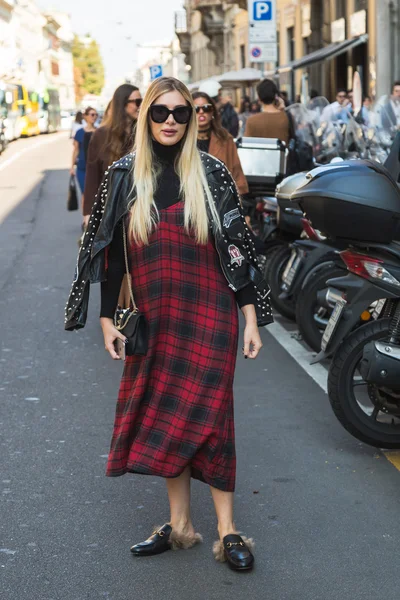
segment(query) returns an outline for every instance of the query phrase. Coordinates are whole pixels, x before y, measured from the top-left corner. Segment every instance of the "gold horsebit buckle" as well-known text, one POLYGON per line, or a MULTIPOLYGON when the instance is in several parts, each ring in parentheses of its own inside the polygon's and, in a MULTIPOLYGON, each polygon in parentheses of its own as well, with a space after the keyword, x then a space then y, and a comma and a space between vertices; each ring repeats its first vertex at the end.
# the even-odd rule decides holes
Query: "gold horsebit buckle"
POLYGON ((240 541, 241 542, 229 542, 226 544, 227 548, 231 548, 231 547, 236 545, 245 546, 244 542, 240 541))
POLYGON ((161 530, 157 530, 153 531, 152 535, 158 534, 160 537, 164 537, 165 536, 165 532, 160 529, 161 530))

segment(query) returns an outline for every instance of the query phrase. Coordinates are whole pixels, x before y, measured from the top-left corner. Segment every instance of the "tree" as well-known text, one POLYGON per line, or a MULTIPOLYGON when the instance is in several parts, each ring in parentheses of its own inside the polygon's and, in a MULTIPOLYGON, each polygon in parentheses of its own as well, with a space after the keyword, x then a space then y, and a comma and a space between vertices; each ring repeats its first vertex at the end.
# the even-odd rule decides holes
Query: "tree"
POLYGON ((104 84, 104 67, 99 48, 98 43, 88 35, 84 38, 80 38, 75 34, 72 46, 72 51, 74 63, 74 74, 76 97, 79 102, 86 93, 100 95, 104 84))

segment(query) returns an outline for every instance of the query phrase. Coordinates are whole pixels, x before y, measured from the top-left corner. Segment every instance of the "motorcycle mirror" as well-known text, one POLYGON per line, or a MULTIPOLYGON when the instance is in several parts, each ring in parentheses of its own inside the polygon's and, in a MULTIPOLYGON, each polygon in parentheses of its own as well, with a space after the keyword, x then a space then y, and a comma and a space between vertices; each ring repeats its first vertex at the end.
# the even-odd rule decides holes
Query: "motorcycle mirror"
POLYGON ((360 113, 362 106, 362 85, 361 78, 358 72, 355 72, 353 79, 353 107, 354 115, 356 116, 360 113))

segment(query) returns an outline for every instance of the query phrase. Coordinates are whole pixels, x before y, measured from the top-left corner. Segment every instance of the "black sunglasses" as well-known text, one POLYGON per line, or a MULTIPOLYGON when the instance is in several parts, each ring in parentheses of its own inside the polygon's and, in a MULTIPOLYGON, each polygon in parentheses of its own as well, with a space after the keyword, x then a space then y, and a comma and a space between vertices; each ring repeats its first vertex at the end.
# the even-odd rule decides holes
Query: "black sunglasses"
POLYGON ((126 101, 126 104, 135 103, 138 108, 140 107, 143 101, 143 99, 142 98, 139 98, 135 99, 131 99, 126 101))
POLYGON ((200 111, 202 111, 207 114, 213 112, 213 108, 212 104, 205 104, 201 106, 196 105, 195 109, 196 111, 196 113, 200 113, 200 111))
POLYGON ((88 116, 93 117, 97 117, 98 115, 98 113, 88 113, 88 116))
POLYGON ((171 110, 165 105, 159 105, 155 104, 150 107, 150 116, 153 122, 160 124, 166 122, 171 114, 172 114, 175 121, 179 124, 187 124, 190 120, 192 112, 192 108, 188 106, 179 106, 171 110))

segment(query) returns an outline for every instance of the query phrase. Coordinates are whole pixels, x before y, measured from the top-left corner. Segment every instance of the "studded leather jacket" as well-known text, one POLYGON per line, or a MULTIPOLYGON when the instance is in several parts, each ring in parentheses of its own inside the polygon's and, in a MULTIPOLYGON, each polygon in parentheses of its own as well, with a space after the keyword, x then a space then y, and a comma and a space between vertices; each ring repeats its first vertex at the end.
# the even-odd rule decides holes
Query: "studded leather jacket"
MULTIPOLYGON (((127 215, 131 205, 132 173, 134 154, 129 154, 113 164, 105 174, 94 204, 82 245, 79 252, 75 275, 65 312, 65 330, 81 329, 86 323, 91 283, 97 283, 105 280, 107 276, 106 263, 106 248, 112 241, 115 227, 127 215)), ((210 217, 210 228, 214 236, 215 246, 219 256, 222 271, 230 288, 235 292, 250 284, 255 287, 257 302, 255 306, 259 327, 273 322, 272 314, 269 298, 270 290, 259 270, 253 241, 242 211, 240 199, 235 183, 225 164, 206 153, 200 152, 207 180, 220 217, 221 231, 214 228, 210 217)))

